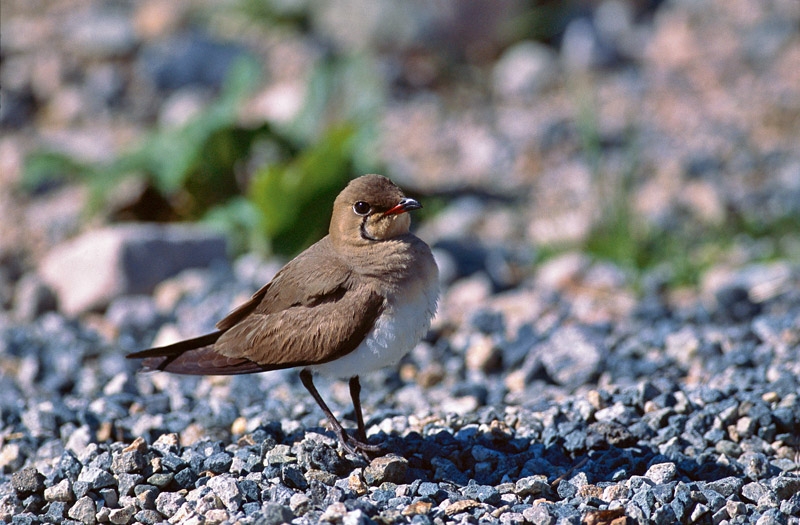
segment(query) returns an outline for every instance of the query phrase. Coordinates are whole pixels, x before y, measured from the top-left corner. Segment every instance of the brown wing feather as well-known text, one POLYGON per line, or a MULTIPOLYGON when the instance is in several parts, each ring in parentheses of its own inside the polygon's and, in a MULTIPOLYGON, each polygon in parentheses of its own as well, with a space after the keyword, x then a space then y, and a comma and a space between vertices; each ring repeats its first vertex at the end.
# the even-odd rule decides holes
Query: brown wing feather
POLYGON ((219 331, 163 347, 149 349, 128 355, 129 358, 145 358, 144 366, 149 369, 196 375, 224 375, 250 373, 327 362, 353 351, 364 338, 383 309, 384 298, 368 286, 352 288, 352 277, 346 266, 330 256, 335 251, 328 245, 331 241, 326 237, 292 260, 266 285, 253 294, 250 300, 235 309, 217 324, 219 331))
POLYGON ((273 314, 254 313, 222 335, 215 345, 215 350, 227 357, 245 359, 258 364, 265 370, 324 363, 342 356, 354 350, 363 340, 384 308, 384 297, 365 286, 359 289, 348 290, 338 289, 327 296, 317 298, 318 302, 309 306, 302 305, 294 306, 273 314))
POLYGON ((219 330, 225 332, 248 317, 251 313, 269 314, 279 312, 293 306, 314 304, 322 297, 326 297, 343 286, 350 277, 349 269, 331 254, 336 253, 330 245, 330 238, 326 236, 285 265, 274 277, 271 282, 259 289, 249 300, 232 311, 216 325, 219 330))
POLYGON ((237 307, 216 324, 216 328, 223 332, 229 329, 246 317, 256 309, 262 301, 272 283, 270 282, 265 285, 252 295, 250 299, 246 302, 237 307))

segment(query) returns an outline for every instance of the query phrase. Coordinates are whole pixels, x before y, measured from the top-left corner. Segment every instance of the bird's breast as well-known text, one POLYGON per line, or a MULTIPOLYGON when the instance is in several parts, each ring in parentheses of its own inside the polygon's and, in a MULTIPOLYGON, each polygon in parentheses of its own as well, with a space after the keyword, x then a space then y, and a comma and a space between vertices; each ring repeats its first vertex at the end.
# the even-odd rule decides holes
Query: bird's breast
POLYGON ((365 338, 354 351, 334 361, 310 367, 312 371, 336 378, 348 378, 385 367, 394 365, 420 341, 430 327, 430 323, 435 313, 438 299, 438 279, 421 279, 410 287, 388 296, 382 312, 365 338))

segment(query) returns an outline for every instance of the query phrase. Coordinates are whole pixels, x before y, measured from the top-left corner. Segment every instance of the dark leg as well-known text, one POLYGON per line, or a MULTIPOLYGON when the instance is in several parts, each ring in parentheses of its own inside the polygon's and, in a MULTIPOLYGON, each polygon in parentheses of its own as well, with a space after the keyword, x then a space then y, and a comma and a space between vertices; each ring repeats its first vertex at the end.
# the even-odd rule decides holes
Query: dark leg
MULTIPOLYGON (((304 369, 299 373, 301 381, 330 421, 334 431, 345 449, 352 454, 366 457, 366 452, 374 452, 380 450, 379 446, 369 444, 358 439, 348 436, 345 430, 321 397, 313 383, 313 377, 310 371, 304 369)), ((363 429, 363 419, 359 402, 356 409, 359 422, 359 427, 363 429)), ((355 391, 360 391, 360 385, 355 391)), ((351 395, 352 393, 352 381, 351 383, 351 395)))
POLYGON ((366 433, 360 400, 360 392, 361 390, 359 378, 358 376, 353 376, 349 381, 350 393, 356 416, 358 427, 356 435, 357 439, 363 442, 366 442, 366 433))

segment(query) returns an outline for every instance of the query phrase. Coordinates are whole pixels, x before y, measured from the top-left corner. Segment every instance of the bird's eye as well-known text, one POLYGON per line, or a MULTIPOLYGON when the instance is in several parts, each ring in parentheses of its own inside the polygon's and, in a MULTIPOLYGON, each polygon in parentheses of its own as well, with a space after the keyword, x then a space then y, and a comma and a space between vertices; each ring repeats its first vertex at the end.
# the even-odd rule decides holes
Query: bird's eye
POLYGON ((353 206, 353 210, 357 215, 364 216, 368 214, 371 210, 371 206, 367 202, 363 201, 357 201, 353 206))

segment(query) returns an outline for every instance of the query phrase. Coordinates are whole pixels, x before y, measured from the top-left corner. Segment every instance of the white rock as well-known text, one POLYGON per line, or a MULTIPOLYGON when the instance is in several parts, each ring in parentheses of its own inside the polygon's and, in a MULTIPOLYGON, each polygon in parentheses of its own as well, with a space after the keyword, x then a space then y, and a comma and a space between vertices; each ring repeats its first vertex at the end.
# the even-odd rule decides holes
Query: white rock
POLYGON ((52 249, 44 258, 39 268, 39 272, 44 280, 57 294, 60 310, 66 314, 74 315, 90 310, 104 307, 114 298, 121 295, 150 293, 159 282, 187 268, 207 266, 212 260, 226 258, 226 242, 222 236, 200 227, 183 225, 129 224, 108 227, 83 234, 52 249))

